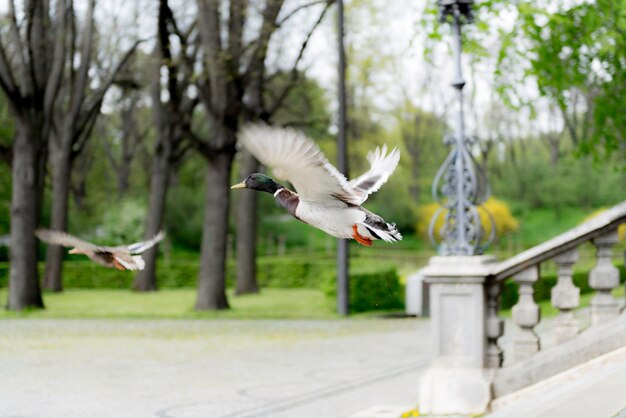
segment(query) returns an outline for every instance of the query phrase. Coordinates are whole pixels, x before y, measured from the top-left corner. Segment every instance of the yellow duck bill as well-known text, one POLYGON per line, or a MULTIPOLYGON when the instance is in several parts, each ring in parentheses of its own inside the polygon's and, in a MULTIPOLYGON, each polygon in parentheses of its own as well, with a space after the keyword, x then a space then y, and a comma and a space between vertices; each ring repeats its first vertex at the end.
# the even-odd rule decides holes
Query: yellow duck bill
POLYGON ((241 182, 232 186, 231 185, 231 189, 237 189, 246 188, 245 180, 241 182))

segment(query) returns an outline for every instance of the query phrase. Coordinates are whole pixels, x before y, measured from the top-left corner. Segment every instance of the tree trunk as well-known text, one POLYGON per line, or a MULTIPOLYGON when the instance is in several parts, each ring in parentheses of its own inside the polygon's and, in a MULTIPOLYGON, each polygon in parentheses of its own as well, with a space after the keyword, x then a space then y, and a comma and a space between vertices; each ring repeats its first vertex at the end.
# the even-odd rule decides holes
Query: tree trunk
POLYGON ((38 208, 39 196, 40 158, 42 158, 40 135, 41 123, 35 123, 34 117, 27 120, 17 120, 17 132, 13 146, 12 183, 11 215, 10 224, 11 228, 9 290, 8 309, 13 310, 20 310, 30 307, 44 308, 41 296, 37 266, 37 243, 34 233, 39 217, 38 208))
MULTIPOLYGON (((257 200, 258 194, 254 191, 250 190, 240 193, 236 215, 236 219, 237 241, 236 239, 237 277, 236 294, 247 294, 259 292, 256 276, 256 252, 257 230, 257 200)), ((255 158, 248 151, 243 151, 240 166, 240 178, 243 179, 254 172, 258 171, 259 165, 255 158)))
POLYGON ((129 188, 130 165, 123 155, 122 157, 117 171, 118 177, 118 197, 122 198, 125 196, 129 188))
POLYGON ((204 222, 201 249, 201 261, 198 285, 198 294, 196 306, 196 310, 216 310, 229 308, 225 292, 226 247, 228 230, 229 196, 229 187, 230 175, 234 151, 227 150, 218 153, 207 161, 207 185, 204 222))
MULTIPOLYGON (((68 207, 68 203, 70 183, 71 161, 70 153, 68 147, 61 145, 53 146, 51 151, 52 161, 52 203, 50 227, 52 230, 63 231, 67 231, 68 207)), ((47 249, 45 271, 43 283, 43 287, 47 290, 58 292, 62 291, 62 279, 61 275, 64 250, 62 246, 56 245, 49 245, 47 249)))
MULTIPOLYGON (((160 231, 162 227, 167 194, 169 186, 169 178, 171 167, 169 144, 164 145, 169 150, 163 150, 155 154, 152 166, 152 170, 150 186, 150 199, 144 234, 144 239, 150 239, 160 231)), ((145 267, 143 271, 139 271, 134 280, 133 289, 139 291, 153 291, 157 290, 156 266, 156 261, 158 253, 158 244, 144 252, 143 256, 145 263, 145 267)))
POLYGON ((421 190, 420 185, 420 166, 417 162, 417 158, 414 158, 414 162, 411 169, 412 173, 410 192, 412 198, 414 202, 419 202, 421 190))
POLYGON ((549 140, 550 150, 550 162, 552 169, 556 169, 558 165, 560 157, 559 140, 550 138, 549 140))

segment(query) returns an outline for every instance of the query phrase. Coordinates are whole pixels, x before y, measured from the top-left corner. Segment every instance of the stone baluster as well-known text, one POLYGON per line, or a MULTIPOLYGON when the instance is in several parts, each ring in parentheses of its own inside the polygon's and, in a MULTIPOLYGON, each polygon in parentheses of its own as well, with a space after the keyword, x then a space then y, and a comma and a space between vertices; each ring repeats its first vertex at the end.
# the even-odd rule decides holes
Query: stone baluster
POLYGON ((619 285, 619 270, 612 263, 612 248, 618 241, 618 236, 617 229, 601 237, 594 239, 593 242, 597 249, 597 265, 590 271, 589 278, 590 287, 596 291, 596 294, 591 301, 591 322, 593 326, 615 317, 619 314, 619 306, 617 300, 611 295, 611 291, 619 285))
POLYGON ((486 331, 487 340, 486 357, 486 367, 491 368, 498 368, 502 366, 503 360, 503 350, 498 346, 497 339, 503 335, 504 327, 504 322, 498 315, 500 303, 500 297, 502 289, 502 283, 494 280, 487 285, 487 308, 486 331))
POLYGON ((535 302, 533 298, 534 291, 533 286, 539 277, 539 266, 533 266, 517 274, 514 279, 519 285, 519 298, 518 302, 512 309, 512 314, 515 324, 519 327, 519 331, 514 341, 514 356, 516 362, 530 357, 540 349, 540 341, 533 328, 537 325, 540 319, 540 312, 539 307, 535 302))
POLYGON ((578 250, 574 249, 555 257, 554 260, 558 267, 558 281, 556 286, 552 289, 551 296, 551 301, 553 306, 559 309, 560 313, 555 320, 555 330, 556 342, 560 343, 569 339, 577 335, 579 328, 578 322, 574 315, 573 309, 578 308, 580 297, 580 289, 574 285, 572 279, 573 267, 578 258, 578 250))

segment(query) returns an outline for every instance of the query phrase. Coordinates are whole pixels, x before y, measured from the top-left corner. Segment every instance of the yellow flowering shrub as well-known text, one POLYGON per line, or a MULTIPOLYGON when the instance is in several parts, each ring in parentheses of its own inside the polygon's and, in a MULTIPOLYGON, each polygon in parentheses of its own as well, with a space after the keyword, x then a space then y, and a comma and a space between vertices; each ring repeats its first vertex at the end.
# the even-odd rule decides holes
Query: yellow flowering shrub
MULTIPOLYGON (((622 241, 626 240, 626 224, 621 224, 618 228, 618 236, 620 241, 622 241)), ((584 219, 581 223, 588 221, 604 212, 609 209, 603 208, 602 208, 595 211, 584 219)))
MULTIPOLYGON (((491 196, 483 205, 478 208, 478 212, 481 219, 481 223, 487 236, 491 235, 492 223, 489 216, 486 211, 490 213, 493 218, 496 230, 495 231, 496 238, 500 238, 506 234, 517 231, 519 227, 519 223, 512 215, 506 203, 491 196)), ((419 213, 418 223, 416 227, 417 232, 422 238, 427 239, 430 222, 435 213, 441 206, 436 203, 420 206, 419 213)), ((444 223, 447 210, 442 210, 439 215, 435 223, 435 232, 439 231, 444 223)))
POLYGON ((416 407, 412 409, 403 413, 402 412, 401 418, 406 418, 419 417, 420 415, 419 411, 417 407, 416 407))

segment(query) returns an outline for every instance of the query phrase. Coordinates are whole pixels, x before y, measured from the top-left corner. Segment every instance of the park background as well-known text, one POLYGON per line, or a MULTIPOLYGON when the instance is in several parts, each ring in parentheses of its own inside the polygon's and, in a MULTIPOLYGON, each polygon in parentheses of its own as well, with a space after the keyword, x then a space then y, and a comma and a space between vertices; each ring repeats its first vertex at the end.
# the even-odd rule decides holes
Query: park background
MULTIPOLYGON (((58 1, 40 10, 37 1, 10 1, 2 6, 0 35, 7 70, 0 100, 0 236, 7 236, 11 228, 16 166, 24 161, 20 154, 26 147, 38 156, 29 169, 38 180, 32 191, 38 202, 30 231, 39 226, 61 229, 102 244, 120 244, 151 236, 162 226, 168 237, 159 247, 155 267, 140 275, 103 269, 82 258, 48 250, 34 241, 11 249, 30 264, 37 262, 39 277, 25 269, 15 277, 36 288, 40 278, 45 310, 36 296, 8 303, 2 317, 208 318, 335 318, 336 240, 287 216, 270 197, 249 191, 229 194, 228 186, 256 170, 256 163, 236 148, 234 133, 243 122, 261 120, 302 129, 335 161, 337 124, 336 12, 331 1, 252 1, 244 14, 237 8, 247 2, 223 2, 220 54, 209 33, 216 28, 208 6, 199 11, 195 2, 132 2, 58 1), (37 27, 38 12, 47 13, 38 55, 30 55, 26 28, 37 27), (50 72, 26 71, 39 64, 50 72), (59 20, 58 8, 65 7, 65 21, 59 20), (55 63, 65 71, 55 78, 55 63), (52 101, 39 104, 38 93, 52 101)), ((624 199, 626 188, 626 117, 624 113, 626 77, 626 4, 622 1, 485 1, 476 3, 475 22, 464 34, 468 130, 474 139, 472 153, 490 181, 492 198, 485 205, 495 218, 496 238, 487 251, 502 259, 547 240, 624 199)), ((449 150, 443 139, 451 130, 454 97, 449 84, 453 75, 446 27, 437 23, 436 2, 346 1, 346 36, 349 170, 354 177, 364 171, 366 151, 383 144, 401 149, 401 163, 387 184, 366 203, 367 208, 396 223, 405 238, 398 244, 375 243, 372 249, 350 245, 351 311, 366 316, 402 312, 406 278, 436 253, 427 236, 428 223, 436 208, 430 191, 433 179, 449 150)), ((586 274, 593 264, 593 247, 584 246, 574 281, 587 293, 586 274)), ((8 246, 0 246, 0 299, 7 302, 10 268, 8 246)), ((555 273, 548 263, 544 290, 537 289, 537 300, 548 299, 555 273)), ((512 282, 503 299, 504 310, 516 303, 516 288, 512 282)))

